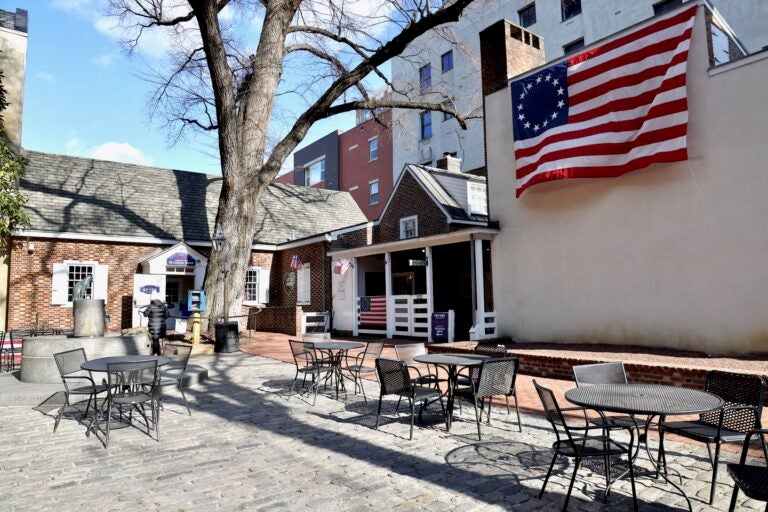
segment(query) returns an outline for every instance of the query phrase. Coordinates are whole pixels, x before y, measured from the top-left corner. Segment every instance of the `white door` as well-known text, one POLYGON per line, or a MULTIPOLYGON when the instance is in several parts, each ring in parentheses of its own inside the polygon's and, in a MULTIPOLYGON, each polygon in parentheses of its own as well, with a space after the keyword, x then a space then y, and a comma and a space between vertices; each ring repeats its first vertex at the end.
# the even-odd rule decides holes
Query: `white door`
POLYGON ((139 308, 148 305, 154 298, 165 302, 166 294, 166 275, 138 274, 134 274, 133 299, 133 304, 132 327, 147 326, 147 319, 139 313, 139 308))

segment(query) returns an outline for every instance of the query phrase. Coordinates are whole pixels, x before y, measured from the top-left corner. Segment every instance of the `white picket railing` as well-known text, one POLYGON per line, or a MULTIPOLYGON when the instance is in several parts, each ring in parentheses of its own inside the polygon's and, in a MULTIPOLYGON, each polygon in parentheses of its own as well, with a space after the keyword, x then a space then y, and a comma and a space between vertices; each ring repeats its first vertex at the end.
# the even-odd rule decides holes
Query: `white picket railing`
POLYGON ((470 340, 477 341, 496 338, 497 336, 496 311, 490 312, 476 312, 477 323, 470 329, 470 340))
POLYGON ((307 313, 302 313, 301 320, 301 334, 307 333, 309 328, 311 332, 318 332, 318 328, 323 332, 328 332, 329 328, 329 312, 309 312, 307 313))
POLYGON ((394 335, 428 338, 430 332, 429 303, 429 299, 427 295, 397 295, 392 297, 392 301, 394 305, 394 335))

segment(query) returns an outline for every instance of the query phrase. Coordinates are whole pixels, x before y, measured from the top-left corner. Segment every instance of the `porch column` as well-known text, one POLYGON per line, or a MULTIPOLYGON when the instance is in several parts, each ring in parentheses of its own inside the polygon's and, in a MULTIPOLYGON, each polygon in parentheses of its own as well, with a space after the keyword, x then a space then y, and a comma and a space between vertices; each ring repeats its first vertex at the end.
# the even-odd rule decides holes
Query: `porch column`
POLYGON ((426 272, 426 288, 428 303, 428 341, 432 342, 431 320, 434 309, 433 286, 433 275, 432 252, 431 247, 425 247, 425 252, 427 261, 426 272))
POLYGON ((358 285, 358 260, 355 256, 352 260, 352 288, 351 292, 353 298, 352 303, 353 315, 352 313, 353 325, 353 336, 357 337, 359 334, 358 309, 359 294, 358 285))
POLYGON ((385 283, 386 305, 386 317, 387 325, 386 330, 387 334, 386 335, 388 339, 393 337, 395 320, 394 311, 394 302, 392 296, 392 266, 391 253, 386 251, 385 256, 385 283))
POLYGON ((483 253, 482 240, 473 240, 474 248, 475 277, 476 295, 476 308, 477 312, 475 320, 476 324, 484 323, 485 304, 484 301, 484 280, 483 253))

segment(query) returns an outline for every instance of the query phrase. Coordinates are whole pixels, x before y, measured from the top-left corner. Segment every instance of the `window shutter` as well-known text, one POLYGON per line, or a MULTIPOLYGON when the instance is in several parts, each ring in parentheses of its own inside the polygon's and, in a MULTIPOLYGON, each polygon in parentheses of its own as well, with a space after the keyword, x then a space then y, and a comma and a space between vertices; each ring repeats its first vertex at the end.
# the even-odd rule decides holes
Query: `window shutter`
POLYGON ((106 302, 107 296, 108 272, 108 265, 94 265, 93 282, 93 299, 104 299, 106 302))
POLYGON ((52 296, 51 303, 54 305, 64 305, 68 304, 68 265, 63 263, 56 263, 53 265, 52 286, 52 296))
POLYGON ((259 269, 259 302, 263 304, 269 303, 269 286, 270 270, 259 269))
POLYGON ((311 303, 311 292, 310 285, 311 287, 310 272, 310 264, 308 263, 297 271, 298 282, 297 299, 297 303, 302 304, 307 304, 311 303))

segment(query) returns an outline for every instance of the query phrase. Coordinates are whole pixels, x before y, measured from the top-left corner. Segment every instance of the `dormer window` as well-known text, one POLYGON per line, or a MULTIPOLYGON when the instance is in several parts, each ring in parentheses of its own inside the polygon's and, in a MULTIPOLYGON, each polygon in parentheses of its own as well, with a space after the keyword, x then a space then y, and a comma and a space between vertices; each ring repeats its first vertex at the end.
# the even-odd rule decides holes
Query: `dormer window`
POLYGON ((488 210, 486 196, 486 185, 482 183, 468 182, 467 185, 468 209, 470 214, 484 215, 488 215, 488 210))
POLYGON ((408 216, 400 219, 400 238, 403 239, 414 238, 418 237, 418 216, 408 216))

